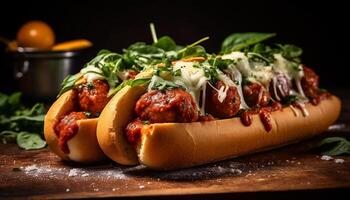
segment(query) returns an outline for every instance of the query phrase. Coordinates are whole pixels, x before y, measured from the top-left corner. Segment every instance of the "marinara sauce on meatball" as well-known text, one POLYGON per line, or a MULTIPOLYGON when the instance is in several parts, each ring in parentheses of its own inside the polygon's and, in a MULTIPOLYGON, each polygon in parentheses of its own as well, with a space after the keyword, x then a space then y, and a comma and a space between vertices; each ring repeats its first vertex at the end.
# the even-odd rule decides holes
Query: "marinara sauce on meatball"
POLYGON ((138 117, 142 120, 146 120, 152 123, 175 122, 194 122, 198 120, 198 111, 195 103, 191 95, 185 91, 177 88, 178 89, 158 90, 152 90, 141 96, 141 97, 136 104, 135 111, 138 117))
POLYGON ((206 101, 206 108, 208 113, 209 113, 215 117, 222 118, 227 118, 232 117, 237 114, 239 110, 241 101, 240 102, 240 97, 236 87, 230 86, 226 86, 223 81, 218 80, 215 85, 215 89, 211 87, 208 87, 206 101), (220 103, 218 91, 216 90, 220 90, 223 86, 225 91, 225 89, 227 89, 225 99, 221 102, 220 103))
POLYGON ((301 84, 305 94, 307 97, 314 98, 318 96, 319 90, 319 76, 310 68, 304 65, 303 64, 304 75, 302 79, 301 80, 301 84))
POLYGON ((85 111, 90 112, 94 114, 100 113, 109 101, 108 95, 109 87, 106 81, 102 80, 94 80, 93 82, 85 83, 75 88, 78 98, 78 102, 79 108, 81 111, 85 111))
POLYGON ((271 97, 269 93, 261 84, 253 82, 251 82, 246 85, 243 86, 243 93, 245 100, 249 107, 263 107, 268 105, 271 97))

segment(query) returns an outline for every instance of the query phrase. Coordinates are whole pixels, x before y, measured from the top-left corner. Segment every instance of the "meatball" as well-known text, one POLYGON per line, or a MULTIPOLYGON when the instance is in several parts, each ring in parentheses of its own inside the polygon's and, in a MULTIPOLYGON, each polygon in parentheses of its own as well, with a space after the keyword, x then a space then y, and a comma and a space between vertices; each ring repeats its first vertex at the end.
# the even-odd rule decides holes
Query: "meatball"
POLYGON ((67 141, 73 137, 78 131, 78 128, 77 121, 83 119, 87 119, 86 115, 82 112, 73 112, 69 114, 60 119, 54 128, 55 132, 59 139, 58 140, 58 144, 62 151, 69 154, 69 150, 67 145, 67 141))
POLYGON ((101 80, 94 80, 93 82, 85 83, 81 85, 80 85, 75 89, 77 93, 78 97, 78 105, 80 109, 80 110, 90 112, 94 114, 95 115, 101 112, 109 100, 108 95, 109 87, 107 83, 105 81, 101 80))
POLYGON ((132 144, 136 144, 140 141, 141 137, 141 131, 143 126, 143 122, 141 120, 137 119, 129 123, 125 129, 126 136, 129 143, 132 144))
POLYGON ((163 91, 157 90, 152 90, 143 95, 136 103, 135 111, 137 115, 142 120, 147 120, 152 123, 173 122, 193 122, 198 120, 198 111, 195 102, 190 94, 180 89, 172 89, 163 91))
POLYGON ((223 82, 219 80, 220 81, 217 81, 215 85, 215 89, 211 87, 207 90, 206 105, 207 112, 214 116, 214 117, 223 118, 227 118, 232 117, 237 114, 239 110, 241 101, 240 102, 240 97, 236 87, 230 86, 229 87, 226 92, 226 96, 224 100, 220 103, 219 96, 217 90, 220 90, 223 86, 225 90, 227 86, 223 82))
POLYGON ((270 82, 269 89, 271 95, 275 100, 280 101, 282 100, 289 95, 290 91, 292 87, 291 83, 285 75, 281 73, 277 73, 275 79, 270 82))
POLYGON ((243 92, 245 100, 249 107, 263 107, 268 105, 271 97, 269 93, 261 84, 253 82, 251 82, 244 86, 243 87, 243 92))
POLYGON ((303 68, 304 73, 304 77, 301 80, 301 84, 303 89, 306 96, 310 98, 314 98, 318 96, 319 88, 319 76, 310 68, 304 65, 303 68))

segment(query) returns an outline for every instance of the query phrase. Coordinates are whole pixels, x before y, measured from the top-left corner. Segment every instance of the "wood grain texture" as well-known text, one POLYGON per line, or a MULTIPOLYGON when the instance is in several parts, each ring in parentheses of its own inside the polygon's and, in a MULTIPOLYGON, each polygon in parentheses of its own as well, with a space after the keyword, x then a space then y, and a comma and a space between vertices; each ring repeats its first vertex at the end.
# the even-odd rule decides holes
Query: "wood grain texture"
POLYGON ((109 161, 92 166, 88 165, 80 165, 62 161, 47 149, 32 151, 22 151, 12 144, 0 144, 0 198, 28 198, 47 199, 106 197, 141 196, 150 196, 204 194, 247 194, 263 192, 307 191, 337 189, 350 189, 350 156, 338 156, 334 158, 344 159, 344 163, 336 163, 334 159, 328 161, 322 160, 319 152, 312 149, 315 143, 328 136, 341 136, 350 137, 349 123, 350 119, 350 98, 343 97, 343 108, 341 117, 338 121, 346 126, 341 129, 329 131, 317 138, 279 149, 203 166, 175 171, 161 172, 146 171, 142 166, 132 167, 124 167, 109 161))

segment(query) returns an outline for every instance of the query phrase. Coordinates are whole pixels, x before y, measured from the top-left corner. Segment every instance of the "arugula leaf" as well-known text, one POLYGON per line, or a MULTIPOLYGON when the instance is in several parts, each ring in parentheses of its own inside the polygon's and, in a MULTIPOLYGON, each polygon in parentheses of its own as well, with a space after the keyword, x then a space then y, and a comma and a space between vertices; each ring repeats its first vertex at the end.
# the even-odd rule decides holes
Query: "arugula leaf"
POLYGON ((281 50, 282 56, 285 58, 293 61, 293 60, 297 59, 299 60, 295 60, 299 62, 301 61, 297 58, 300 57, 302 54, 302 49, 294 45, 288 44, 283 45, 281 44, 276 44, 281 50))
POLYGON ((326 149, 326 150, 322 152, 322 154, 332 156, 346 154, 350 154, 350 142, 344 138, 342 137, 330 137, 324 139, 319 143, 318 143, 317 147, 321 148, 326 149))
POLYGON ((150 78, 145 78, 143 79, 138 79, 130 80, 132 79, 123 82, 115 88, 114 89, 109 91, 108 96, 112 96, 118 92, 123 88, 126 86, 130 86, 133 87, 143 85, 149 82, 150 80, 150 78))
POLYGON ((75 85, 75 83, 84 75, 80 73, 78 73, 74 75, 69 75, 62 81, 61 85, 61 89, 57 97, 61 96, 61 95, 67 91, 72 89, 75 85))
POLYGON ((225 54, 234 51, 238 51, 268 39, 273 37, 277 34, 273 33, 263 33, 249 32, 247 33, 235 33, 230 35, 226 38, 222 44, 221 49, 221 53, 225 54))
POLYGON ((134 44, 133 44, 126 49, 124 51, 124 57, 123 57, 127 65, 131 66, 139 71, 141 70, 148 65, 154 62, 160 62, 165 56, 166 58, 166 51, 162 49, 152 45, 148 45, 142 42, 138 42, 134 44))
POLYGON ((177 47, 175 42, 171 37, 167 36, 162 36, 164 37, 159 38, 157 42, 152 45, 159 48, 160 48, 166 51, 172 51, 176 49, 176 47, 177 47))
POLYGON ((150 81, 149 88, 149 89, 153 89, 162 90, 172 88, 177 88, 182 87, 170 81, 168 81, 158 76, 154 75, 151 79, 150 81))
POLYGON ((16 139, 18 146, 26 150, 31 150, 44 148, 46 146, 46 142, 37 134, 36 133, 24 132, 19 132, 16 139))

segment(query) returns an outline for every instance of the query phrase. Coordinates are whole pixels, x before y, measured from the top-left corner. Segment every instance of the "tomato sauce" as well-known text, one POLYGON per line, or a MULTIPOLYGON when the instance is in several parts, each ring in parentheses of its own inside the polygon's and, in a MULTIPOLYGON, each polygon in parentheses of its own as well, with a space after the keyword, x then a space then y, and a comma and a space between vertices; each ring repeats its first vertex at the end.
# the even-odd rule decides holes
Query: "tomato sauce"
POLYGON ((331 95, 329 92, 323 92, 319 94, 315 97, 310 100, 313 106, 314 104, 315 106, 319 104, 322 100, 329 98, 331 95))
POLYGON ((243 111, 240 116, 240 119, 244 126, 250 126, 252 123, 252 115, 259 114, 259 117, 264 126, 264 127, 266 131, 270 131, 272 129, 271 118, 271 112, 277 111, 282 109, 282 105, 278 102, 274 102, 271 106, 261 107, 263 108, 257 108, 249 110, 243 111))
POLYGON ((82 112, 71 112, 71 113, 67 115, 60 119, 56 125, 54 127, 55 132, 58 138, 58 144, 60 148, 63 152, 67 154, 70 152, 68 147, 67 142, 77 134, 79 128, 77 122, 78 120, 85 119, 87 118, 85 114, 82 112))
POLYGON ((141 120, 137 119, 130 123, 129 123, 125 129, 126 137, 127 137, 127 141, 131 144, 136 145, 141 139, 141 131, 144 125, 144 124, 141 120))

